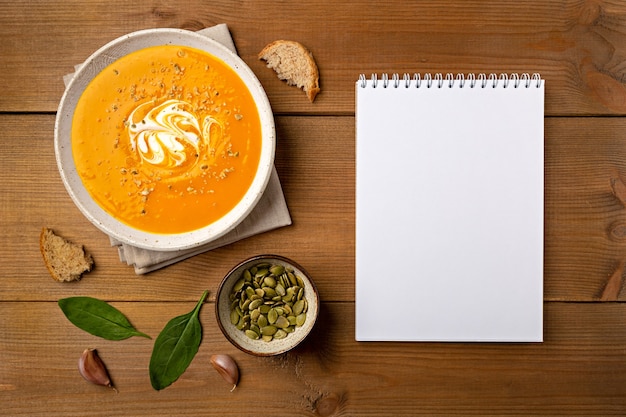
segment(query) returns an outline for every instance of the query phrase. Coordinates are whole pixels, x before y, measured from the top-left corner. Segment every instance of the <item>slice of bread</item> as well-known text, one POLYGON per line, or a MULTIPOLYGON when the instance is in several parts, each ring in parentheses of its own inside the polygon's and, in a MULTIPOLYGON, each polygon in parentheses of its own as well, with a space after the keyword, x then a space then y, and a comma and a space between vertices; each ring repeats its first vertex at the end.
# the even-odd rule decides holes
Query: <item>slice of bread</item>
POLYGON ((320 92, 319 79, 319 72, 316 64, 310 51, 298 42, 285 40, 277 40, 267 45, 259 54, 259 59, 266 61, 268 67, 274 70, 280 79, 285 81, 290 85, 294 85, 304 90, 310 101, 313 102, 316 96, 320 92))
POLYGON ((40 249, 44 259, 45 264, 52 277, 57 281, 62 282, 76 281, 81 279, 83 273, 88 272, 92 269, 94 262, 92 256, 86 253, 83 246, 72 243, 57 235, 51 230, 44 227, 41 232, 40 237, 40 249))

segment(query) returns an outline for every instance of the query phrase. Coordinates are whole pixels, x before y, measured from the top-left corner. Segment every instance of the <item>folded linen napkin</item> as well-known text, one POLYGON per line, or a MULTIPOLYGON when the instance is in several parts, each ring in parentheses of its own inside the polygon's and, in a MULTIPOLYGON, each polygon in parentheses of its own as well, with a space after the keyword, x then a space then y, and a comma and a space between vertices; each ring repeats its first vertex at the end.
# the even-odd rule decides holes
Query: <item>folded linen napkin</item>
MULTIPOLYGON (((291 219, 278 176, 274 167, 265 192, 251 213, 233 230, 220 238, 199 247, 178 251, 157 251, 138 248, 118 241, 110 236, 111 245, 117 247, 119 255, 121 261, 133 266, 136 274, 141 275, 154 271, 202 253, 227 245, 251 236, 286 226, 291 225, 291 219)), ((220 24, 215 26, 201 30, 197 32, 214 40, 224 45, 237 54, 233 40, 226 24, 220 24)), ((68 74, 63 78, 66 86, 74 74, 68 74)), ((77 64, 76 69, 81 66, 77 64)))

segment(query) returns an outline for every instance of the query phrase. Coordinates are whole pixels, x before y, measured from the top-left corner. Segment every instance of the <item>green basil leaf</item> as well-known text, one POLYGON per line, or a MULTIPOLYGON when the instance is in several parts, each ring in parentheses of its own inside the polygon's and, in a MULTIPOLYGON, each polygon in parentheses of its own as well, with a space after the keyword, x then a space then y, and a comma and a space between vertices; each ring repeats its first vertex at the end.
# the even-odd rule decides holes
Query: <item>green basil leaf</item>
POLYGON ((198 351, 202 336, 202 328, 198 316, 201 307, 209 292, 205 291, 194 309, 188 313, 174 318, 168 322, 157 338, 155 342, 149 366, 150 381, 155 390, 160 390, 166 388, 178 379, 185 371, 198 351))
POLYGON ((59 306, 69 321, 79 328, 93 335, 109 340, 121 340, 126 339, 132 336, 139 336, 149 338, 151 337, 136 330, 122 313, 114 307, 107 303, 98 299, 90 297, 70 297, 58 301, 59 306))

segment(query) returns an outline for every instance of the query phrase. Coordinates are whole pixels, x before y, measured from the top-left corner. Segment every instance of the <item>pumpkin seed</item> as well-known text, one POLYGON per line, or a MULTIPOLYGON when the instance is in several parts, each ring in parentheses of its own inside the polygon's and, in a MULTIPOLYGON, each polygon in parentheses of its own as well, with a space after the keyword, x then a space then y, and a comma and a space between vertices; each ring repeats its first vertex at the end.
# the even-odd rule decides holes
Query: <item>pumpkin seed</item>
POLYGON ((298 315, 302 313, 304 309, 305 303, 304 305, 304 300, 297 300, 293 306, 293 311, 295 315, 298 315))
POLYGON ((247 324, 243 317, 242 316, 236 326, 237 329, 241 330, 245 330, 246 324, 247 324))
POLYGON ((281 297, 285 295, 286 291, 282 283, 278 283, 274 289, 276 294, 277 295, 281 296, 281 297))
POLYGON ((265 286, 273 288, 275 287, 277 283, 275 278, 271 276, 268 276, 264 278, 263 283, 265 286))
POLYGON ((277 276, 279 276, 283 274, 285 270, 284 266, 280 265, 274 265, 269 268, 269 269, 272 275, 277 276))
POLYGON ((257 299, 255 299, 249 303, 248 309, 251 310, 253 310, 257 308, 264 303, 264 300, 261 298, 257 299))
POLYGON ((275 308, 271 308, 267 316, 268 322, 271 324, 277 323, 276 322, 278 318, 278 313, 276 309, 275 308))
POLYGON ((285 316, 278 316, 277 320, 275 321, 275 325, 280 328, 284 328, 289 326, 290 324, 288 320, 285 316))
POLYGON ((273 336, 274 339, 281 339, 285 338, 288 334, 285 330, 279 328, 273 336))
POLYGON ((276 296, 277 292, 274 288, 270 287, 262 287, 262 289, 266 298, 273 298, 276 296))
POLYGON ((255 332, 253 330, 247 329, 249 330, 245 330, 245 334, 251 339, 255 340, 259 339, 259 335, 255 332))
POLYGON ((245 270, 243 274, 244 281, 249 283, 250 281, 251 283, 252 277, 251 272, 249 270, 245 270))
POLYGON ((241 277, 235 284, 233 288, 233 291, 238 291, 242 289, 245 283, 245 280, 242 278, 241 277))
POLYGON ((270 325, 266 325, 268 326, 260 327, 261 335, 274 335, 278 329, 277 328, 277 327, 270 325))
POLYGON ((236 310, 231 310, 230 316, 230 320, 233 325, 235 325, 239 322, 240 316, 236 310))

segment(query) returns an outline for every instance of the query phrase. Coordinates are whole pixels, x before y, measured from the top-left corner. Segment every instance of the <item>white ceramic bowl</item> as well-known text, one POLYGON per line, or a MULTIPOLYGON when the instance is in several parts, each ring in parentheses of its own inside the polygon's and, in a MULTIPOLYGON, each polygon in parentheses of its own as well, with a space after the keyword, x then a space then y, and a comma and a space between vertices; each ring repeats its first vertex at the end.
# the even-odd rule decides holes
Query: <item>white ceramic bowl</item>
POLYGON ((54 136, 56 159, 62 180, 71 198, 83 214, 97 227, 105 233, 124 243, 141 248, 164 251, 172 251, 193 248, 217 239, 232 230, 253 210, 266 188, 273 168, 276 141, 274 120, 269 101, 262 86, 253 72, 240 57, 221 44, 201 34, 181 29, 150 29, 131 33, 112 41, 95 52, 77 71, 68 85, 58 107, 54 136), (74 110, 81 95, 92 79, 102 70, 116 60, 134 51, 156 45, 178 45, 191 47, 202 50, 222 60, 236 72, 248 88, 256 104, 261 122, 262 146, 258 169, 251 185, 240 202, 226 215, 212 224, 194 231, 177 234, 155 234, 133 228, 119 221, 107 213, 93 200, 83 184, 77 172, 73 157, 71 143, 71 129, 74 110))
POLYGON ((247 353, 258 356, 270 356, 285 353, 300 344, 312 330, 317 319, 319 310, 319 297, 317 289, 311 278, 303 268, 290 259, 277 255, 258 255, 245 260, 236 266, 225 276, 218 289, 215 306, 218 325, 225 336, 234 346, 247 353), (231 303, 230 296, 234 286, 241 278, 245 270, 260 263, 268 263, 272 265, 281 265, 293 269, 295 275, 302 279, 304 286, 303 298, 307 301, 306 321, 300 326, 296 326, 294 331, 283 338, 266 341, 259 339, 253 340, 231 322, 231 303))

